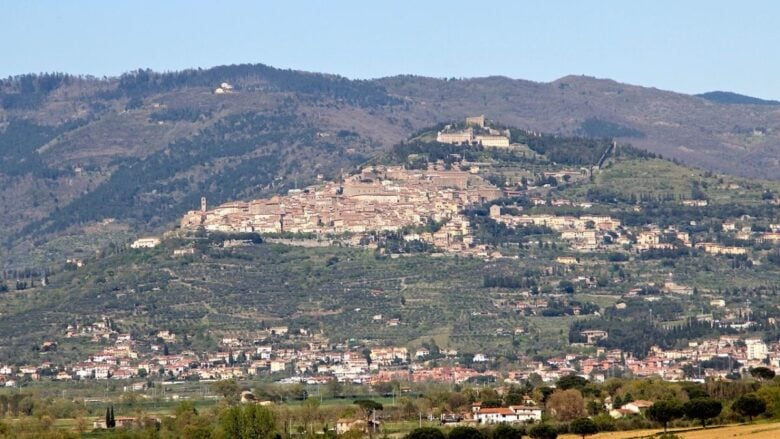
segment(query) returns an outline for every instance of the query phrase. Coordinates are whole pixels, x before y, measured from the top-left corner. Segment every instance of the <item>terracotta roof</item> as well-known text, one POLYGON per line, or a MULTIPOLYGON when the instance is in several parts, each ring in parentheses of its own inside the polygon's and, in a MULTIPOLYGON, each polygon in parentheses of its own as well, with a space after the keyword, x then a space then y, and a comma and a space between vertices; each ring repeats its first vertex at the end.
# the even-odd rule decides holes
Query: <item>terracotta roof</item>
POLYGON ((511 409, 502 407, 498 407, 496 408, 481 408, 477 413, 478 415, 485 414, 492 414, 509 415, 513 415, 515 414, 511 409))

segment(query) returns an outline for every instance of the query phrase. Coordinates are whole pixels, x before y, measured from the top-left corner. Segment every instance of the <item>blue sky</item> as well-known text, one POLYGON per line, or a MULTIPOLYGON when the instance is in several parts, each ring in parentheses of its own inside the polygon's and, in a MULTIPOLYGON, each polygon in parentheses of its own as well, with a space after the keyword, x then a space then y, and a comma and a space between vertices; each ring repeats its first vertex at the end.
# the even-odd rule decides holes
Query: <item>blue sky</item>
POLYGON ((582 74, 688 93, 716 90, 729 90, 765 98, 780 99, 780 25, 780 1, 612 1, 402 1, 231 1, 209 2, 193 0, 123 1, 19 1, 8 0, 0 8, 0 38, 4 42, 0 57, 0 77, 29 72, 56 71, 99 76, 114 75, 140 67, 167 70, 238 63, 263 63, 279 67, 335 73, 354 78, 371 78, 406 73, 439 77, 467 77, 497 75, 547 82, 568 74, 582 74))

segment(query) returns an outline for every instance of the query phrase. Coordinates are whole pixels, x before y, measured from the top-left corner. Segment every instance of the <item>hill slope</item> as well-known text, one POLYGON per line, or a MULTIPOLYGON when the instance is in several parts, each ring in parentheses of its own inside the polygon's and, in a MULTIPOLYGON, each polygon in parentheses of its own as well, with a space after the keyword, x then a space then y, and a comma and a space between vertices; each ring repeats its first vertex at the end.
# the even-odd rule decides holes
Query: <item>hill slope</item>
MULTIPOLYGON (((44 286, 36 275, 23 277, 23 287, 9 282, 0 291, 0 360, 29 361, 39 358, 36 347, 51 339, 62 343, 56 357, 76 361, 97 345, 64 337, 66 326, 89 324, 108 316, 122 331, 145 337, 165 328, 193 337, 246 337, 277 323, 316 332, 336 340, 354 336, 373 344, 414 344, 434 338, 440 346, 474 353, 487 349, 513 356, 521 353, 550 354, 566 349, 570 341, 563 329, 587 316, 574 313, 573 308, 616 312, 622 324, 638 325, 646 315, 647 300, 630 295, 638 286, 663 286, 670 277, 705 294, 659 296, 652 309, 660 319, 672 321, 700 313, 711 294, 726 298, 730 307, 740 306, 748 293, 760 319, 780 318, 776 302, 776 281, 780 268, 776 246, 756 240, 778 217, 780 208, 771 197, 780 192, 780 182, 755 182, 696 170, 624 148, 592 175, 549 183, 543 172, 560 173, 574 165, 576 175, 592 140, 578 142, 550 139, 545 150, 531 143, 536 155, 483 150, 479 174, 492 181, 521 180, 520 175, 537 181, 515 198, 495 200, 509 209, 532 215, 607 215, 622 221, 624 244, 605 239, 597 251, 578 251, 560 235, 545 227, 510 229, 488 218, 489 205, 475 205, 467 211, 477 244, 490 244, 490 257, 432 256, 427 249, 388 252, 381 249, 325 244, 302 240, 224 246, 225 235, 198 232, 169 234, 156 249, 133 249, 126 245, 111 246, 96 256, 86 255, 83 268, 73 264, 51 275, 44 286), (651 223, 675 231, 686 232, 694 242, 715 241, 740 246, 747 254, 737 257, 715 255, 674 242, 678 250, 636 251, 637 236, 651 223), (739 240, 721 228, 723 223, 745 217, 756 233, 748 240, 739 240), (550 200, 570 200, 556 207, 530 203, 545 192, 550 200), (705 208, 682 205, 694 195, 710 201, 705 208), (539 298, 547 304, 533 312, 521 309, 539 298), (629 304, 624 312, 610 309, 619 300, 629 304), (562 263, 560 256, 576 256, 576 263, 562 263), (559 156, 556 165, 548 157, 559 156)), ((610 343, 645 354, 654 337, 639 345, 627 332, 610 332, 610 343)), ((588 325, 618 324, 590 314, 588 325)), ((682 336, 661 332, 669 346, 682 336)), ((415 146, 408 143, 393 149, 397 154, 415 146)))
POLYGON ((106 79, 60 75, 27 75, 0 81, 0 201, 5 208, 0 220, 4 264, 44 264, 45 260, 21 261, 17 255, 61 232, 77 233, 96 221, 113 220, 131 230, 161 230, 204 195, 214 202, 266 195, 309 183, 321 173, 326 179, 364 161, 423 127, 482 113, 502 123, 545 132, 619 138, 646 149, 699 166, 740 175, 780 178, 778 162, 780 109, 767 105, 721 105, 701 98, 585 77, 566 77, 547 84, 497 77, 451 80, 404 76, 357 82, 336 76, 276 69, 262 65, 238 65, 160 74, 144 70, 106 79), (225 81, 233 88, 219 94, 214 91, 225 81))
POLYGON ((727 104, 767 105, 780 105, 780 101, 772 100, 767 100, 725 91, 714 91, 698 94, 695 96, 709 100, 716 103, 727 104))

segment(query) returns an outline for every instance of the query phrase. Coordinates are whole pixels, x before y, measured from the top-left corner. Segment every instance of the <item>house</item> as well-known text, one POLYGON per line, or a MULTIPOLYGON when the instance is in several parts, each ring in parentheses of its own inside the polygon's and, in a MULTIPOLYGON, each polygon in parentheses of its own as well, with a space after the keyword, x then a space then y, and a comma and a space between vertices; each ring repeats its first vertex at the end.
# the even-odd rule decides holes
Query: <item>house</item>
POLYGON ((270 362, 270 369, 271 373, 280 372, 282 372, 286 370, 287 364, 284 360, 273 360, 271 361, 270 362))
POLYGON ((692 287, 678 284, 670 280, 664 283, 664 291, 672 294, 687 295, 691 295, 694 293, 694 289, 692 287))
POLYGON ((580 335, 586 338, 586 344, 595 345, 599 341, 603 339, 608 339, 608 332, 603 330, 585 330, 580 332, 580 335))
POLYGON ((464 420, 465 418, 463 415, 454 413, 444 414, 440 415, 440 425, 454 424, 458 424, 464 420))
POLYGON ((635 413, 629 410, 620 408, 621 409, 613 409, 609 411, 609 415, 614 419, 619 419, 626 416, 634 415, 635 413))
POLYGON ((750 338, 745 340, 746 348, 746 355, 748 360, 762 360, 766 358, 769 352, 767 345, 759 338, 750 338))
POLYGON ((643 413, 654 404, 652 401, 642 400, 638 400, 622 405, 621 409, 625 410, 633 414, 638 414, 643 413))
POLYGON ((496 408, 479 408, 477 412, 474 414, 474 418, 478 423, 483 424, 513 423, 519 422, 516 414, 509 408, 498 407, 496 408))
POLYGON ((370 354, 371 362, 378 365, 388 365, 399 362, 405 362, 408 356, 408 350, 404 347, 388 347, 386 348, 372 348, 370 354))
POLYGON ((457 130, 453 131, 446 129, 437 133, 437 142, 442 143, 456 144, 471 143, 474 139, 473 129, 469 127, 469 128, 462 130, 457 130))
POLYGON ((576 257, 570 256, 560 256, 556 258, 556 262, 563 265, 575 265, 579 262, 576 257))
POLYGON ((430 352, 428 349, 424 348, 420 348, 416 350, 415 354, 415 358, 418 359, 422 359, 430 356, 430 352))
POLYGON ((518 419, 518 422, 524 422, 522 423, 542 421, 542 408, 534 405, 514 405, 508 407, 514 412, 518 419))
POLYGON ((191 255, 195 254, 195 248, 193 247, 186 247, 188 248, 184 248, 174 249, 173 254, 174 257, 178 257, 182 256, 191 255))
POLYGON ((488 357, 484 354, 480 353, 473 355, 473 362, 482 363, 490 361, 489 357, 488 357))
POLYGON ((349 431, 354 431, 367 432, 367 426, 366 421, 362 420, 344 419, 339 419, 336 423, 336 433, 339 435, 343 434, 349 431))
POLYGON ((153 248, 159 246, 161 242, 160 238, 154 237, 148 237, 144 238, 140 238, 136 240, 131 244, 131 248, 135 249, 148 248, 153 248))
POLYGON ((158 332, 157 337, 163 340, 164 342, 169 343, 174 343, 176 340, 176 335, 170 331, 168 330, 162 330, 158 332))
MULTIPOLYGON (((116 427, 129 427, 136 423, 136 417, 115 417, 116 427)), ((93 428, 98 429, 107 429, 106 420, 101 418, 93 422, 93 428)))
POLYGON ((725 246, 720 244, 707 242, 696 244, 696 248, 702 249, 707 253, 718 255, 740 255, 747 254, 747 249, 742 247, 729 246, 725 246))
POLYGON ((64 381, 66 380, 70 380, 73 378, 71 374, 65 371, 61 371, 56 375, 55 379, 58 380, 64 381))
POLYGON ((466 126, 475 126, 480 128, 484 128, 486 119, 483 113, 482 115, 478 116, 470 116, 466 118, 466 126))
POLYGON ((489 147, 508 148, 510 145, 510 141, 507 136, 499 135, 486 134, 484 135, 475 135, 474 140, 480 144, 485 147, 489 147))
POLYGON ((476 422, 480 424, 520 423, 541 421, 542 417, 542 408, 534 406, 514 406, 504 407, 484 408, 479 404, 473 404, 472 409, 473 417, 476 422))
POLYGON ((287 326, 274 326, 276 327, 271 327, 270 330, 271 335, 278 336, 283 336, 287 334, 289 330, 287 326))

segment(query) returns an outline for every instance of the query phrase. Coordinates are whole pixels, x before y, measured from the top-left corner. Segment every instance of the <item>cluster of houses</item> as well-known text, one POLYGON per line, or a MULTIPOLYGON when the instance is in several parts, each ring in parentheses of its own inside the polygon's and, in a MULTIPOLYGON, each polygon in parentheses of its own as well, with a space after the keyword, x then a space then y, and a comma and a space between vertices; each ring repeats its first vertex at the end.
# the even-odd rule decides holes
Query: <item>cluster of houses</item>
POLYGON ((562 239, 571 243, 573 248, 584 250, 595 250, 603 240, 605 232, 618 232, 622 222, 609 216, 584 215, 579 217, 563 215, 544 214, 522 215, 516 215, 509 213, 502 213, 502 207, 494 204, 490 209, 490 216, 494 221, 505 224, 511 227, 544 226, 560 233, 562 239))
POLYGON ((445 224, 439 229, 428 233, 411 233, 404 239, 425 241, 445 250, 463 252, 472 251, 473 241, 469 219, 461 214, 465 207, 500 198, 502 191, 477 175, 458 169, 447 169, 442 165, 432 165, 426 170, 408 170, 401 167, 384 166, 366 167, 358 174, 346 177, 343 182, 330 182, 301 189, 291 190, 288 195, 242 202, 228 202, 208 211, 204 201, 200 211, 189 211, 180 222, 183 229, 204 228, 211 231, 236 232, 253 232, 266 234, 295 233, 323 235, 351 235, 356 243, 371 232, 398 231, 404 228, 425 225, 432 221, 445 224))
MULTIPOLYGON (((464 209, 504 197, 526 194, 533 206, 577 206, 586 210, 593 205, 588 202, 577 203, 561 197, 552 197, 546 187, 531 191, 500 189, 480 176, 479 166, 463 161, 447 167, 442 161, 428 164, 428 169, 412 170, 397 166, 366 166, 357 174, 344 176, 338 181, 322 183, 301 189, 290 190, 287 195, 248 201, 233 201, 208 209, 204 198, 200 210, 189 211, 180 221, 183 230, 202 228, 211 231, 234 232, 254 232, 262 234, 305 234, 339 240, 342 244, 365 245, 365 237, 376 232, 403 232, 406 241, 424 241, 444 251, 483 257, 501 257, 499 253, 476 241, 472 223, 463 213, 464 209), (431 222, 439 223, 441 227, 434 231, 424 232, 419 228, 431 222)), ((737 256, 748 254, 750 243, 780 243, 780 225, 771 225, 770 230, 757 233, 751 229, 750 218, 723 221, 723 232, 730 235, 727 243, 696 240, 687 232, 674 227, 661 228, 652 224, 634 228, 624 227, 619 220, 608 215, 567 215, 524 213, 522 206, 490 207, 490 218, 509 227, 545 226, 553 230, 575 250, 584 251, 632 249, 639 252, 651 250, 672 250, 683 247, 696 248, 713 255, 737 256)), ((509 147, 509 131, 492 128, 483 115, 466 119, 465 125, 447 127, 438 133, 437 141, 450 144, 475 143, 495 147, 509 147)), ((559 169, 542 172, 541 177, 569 181, 585 179, 590 171, 586 169, 559 169)), ((158 238, 143 238, 133 243, 133 248, 149 248, 160 244, 158 238)), ((688 205, 706 207, 704 200, 682 200, 688 205)), ((181 256, 191 249, 177 249, 177 256, 181 256)))
MULTIPOLYGON (((216 352, 197 352, 186 350, 169 353, 169 346, 177 346, 181 336, 166 330, 159 331, 152 337, 142 340, 116 330, 110 319, 104 318, 93 323, 69 325, 65 334, 66 338, 83 337, 101 348, 83 360, 63 367, 45 361, 37 366, 29 365, 18 367, 0 366, 0 382, 13 387, 20 378, 67 380, 139 380, 149 376, 170 380, 210 380, 236 378, 250 378, 255 375, 274 374, 288 382, 325 383, 332 380, 360 384, 373 384, 392 381, 409 382, 425 382, 430 381, 460 383, 479 377, 490 376, 494 380, 520 381, 535 375, 544 381, 552 383, 569 374, 580 374, 596 381, 603 381, 617 370, 639 377, 658 377, 668 380, 691 379, 691 367, 698 368, 696 378, 724 378, 734 370, 700 368, 703 361, 726 357, 745 372, 751 367, 768 366, 780 371, 780 343, 767 344, 759 338, 730 335, 691 343, 686 348, 665 350, 654 346, 646 358, 636 358, 627 352, 599 347, 601 341, 609 338, 608 331, 595 329, 581 331, 580 335, 585 354, 572 354, 544 360, 520 359, 513 371, 491 369, 493 358, 485 352, 470 355, 471 367, 463 367, 464 356, 454 349, 438 350, 434 353, 423 347, 410 350, 404 346, 352 346, 341 343, 332 344, 320 334, 312 334, 304 330, 292 332, 285 326, 268 327, 255 339, 222 338, 216 352), (299 348, 289 348, 289 340, 295 340, 299 348)), ((482 412, 487 419, 530 416, 519 408, 510 409, 515 411, 482 412)), ((57 342, 50 341, 41 346, 40 352, 57 351, 57 342)), ((145 382, 140 380, 138 390, 142 390, 145 382)))
POLYGON ((679 230, 673 226, 662 229, 657 226, 652 225, 642 228, 636 235, 636 250, 643 251, 653 249, 671 250, 680 247, 694 247, 703 251, 707 254, 736 256, 749 254, 750 243, 762 243, 775 244, 780 243, 780 225, 770 223, 768 231, 755 232, 750 224, 751 218, 747 216, 740 218, 741 225, 734 219, 725 220, 722 224, 722 231, 730 237, 731 245, 716 242, 704 241, 693 243, 690 234, 679 230))
MULTIPOLYGON (((673 226, 662 228, 652 224, 640 227, 629 228, 622 225, 620 220, 604 215, 583 215, 579 216, 547 214, 517 214, 523 209, 512 205, 509 210, 496 204, 490 207, 490 217, 495 221, 511 227, 544 226, 558 232, 562 240, 568 242, 572 249, 582 251, 592 251, 609 248, 616 249, 630 248, 639 253, 651 250, 673 250, 686 247, 695 248, 711 255, 740 256, 749 254, 751 243, 761 243, 776 244, 780 243, 780 225, 771 224, 769 231, 757 233, 752 231, 748 218, 743 220, 747 225, 736 228, 734 220, 726 220, 723 224, 723 232, 729 236, 729 244, 707 241, 696 242, 690 234, 673 226)), ((549 201, 532 197, 532 205, 572 205, 571 200, 559 199, 549 201)))

